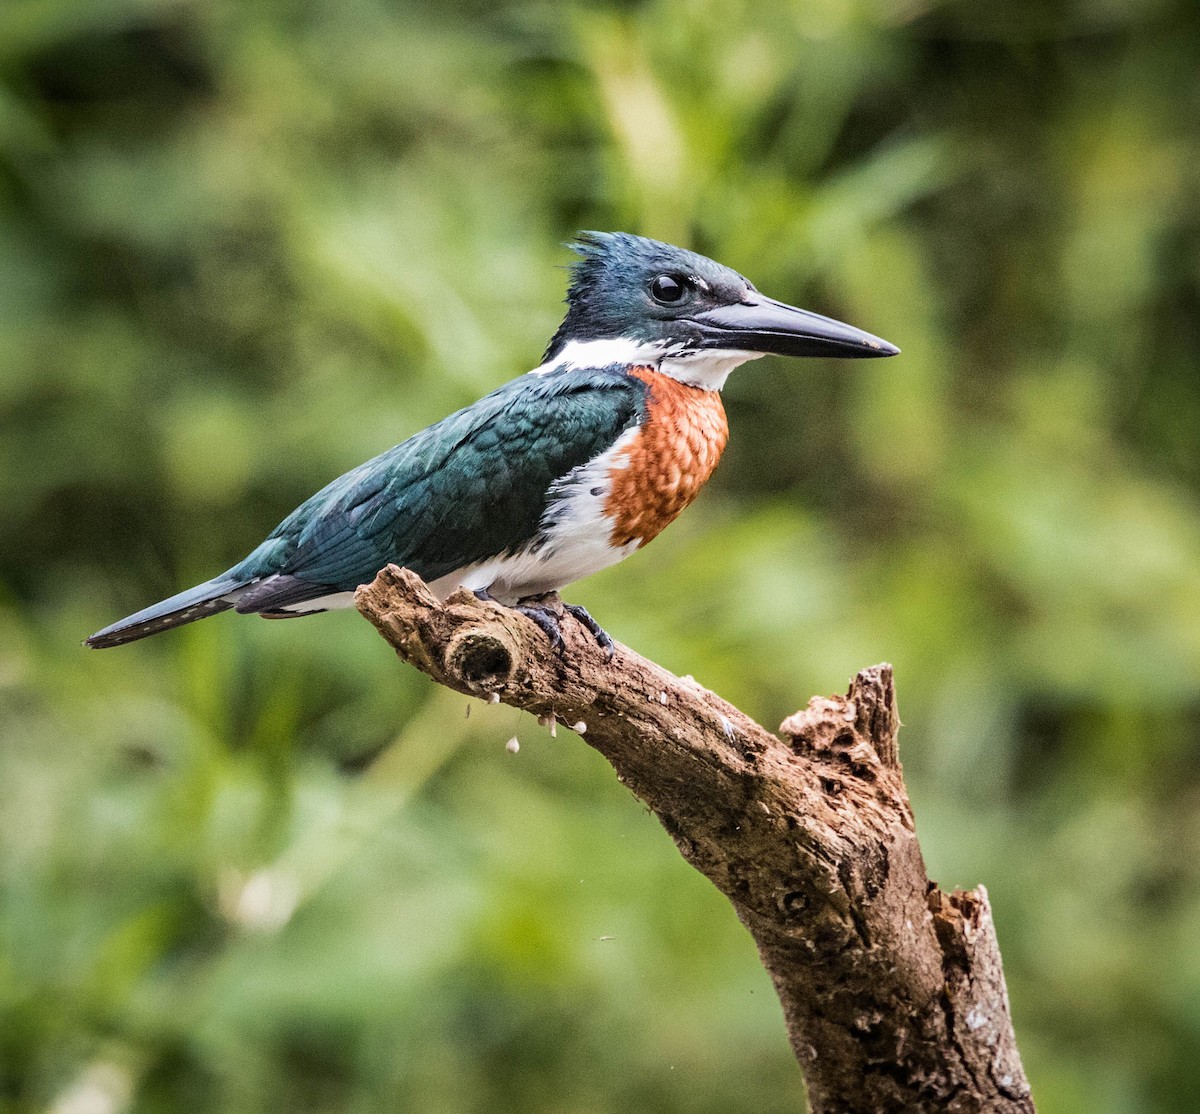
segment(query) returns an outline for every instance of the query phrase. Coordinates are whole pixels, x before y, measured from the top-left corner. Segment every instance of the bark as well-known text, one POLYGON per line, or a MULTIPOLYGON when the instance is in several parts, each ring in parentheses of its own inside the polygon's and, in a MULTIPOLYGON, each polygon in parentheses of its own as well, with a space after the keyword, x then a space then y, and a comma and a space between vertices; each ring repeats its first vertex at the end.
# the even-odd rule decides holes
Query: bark
POLYGON ((1013 1033, 998 944, 985 888, 945 894, 927 879, 897 753, 897 717, 891 666, 881 665, 859 672, 845 697, 816 697, 781 726, 782 740, 689 678, 678 678, 621 645, 610 661, 572 616, 561 619, 565 647, 557 652, 532 620, 462 591, 441 604, 414 573, 391 566, 357 593, 357 606, 403 658, 452 690, 517 707, 573 728, 612 764, 620 780, 655 813, 685 858, 725 894, 753 936, 782 1004, 787 1027, 814 1112, 1032 1112, 1034 1108, 1013 1033))

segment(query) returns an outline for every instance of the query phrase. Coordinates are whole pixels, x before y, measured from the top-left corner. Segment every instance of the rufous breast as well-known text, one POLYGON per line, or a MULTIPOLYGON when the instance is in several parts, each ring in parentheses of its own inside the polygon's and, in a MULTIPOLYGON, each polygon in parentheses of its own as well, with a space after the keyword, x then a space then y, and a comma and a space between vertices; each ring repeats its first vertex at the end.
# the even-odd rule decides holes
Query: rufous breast
POLYGON ((685 384, 648 366, 638 366, 629 372, 647 384, 646 419, 639 432, 614 459, 605 513, 613 525, 609 544, 619 547, 635 541, 642 546, 660 533, 693 500, 716 467, 728 439, 728 424, 719 393, 685 384))

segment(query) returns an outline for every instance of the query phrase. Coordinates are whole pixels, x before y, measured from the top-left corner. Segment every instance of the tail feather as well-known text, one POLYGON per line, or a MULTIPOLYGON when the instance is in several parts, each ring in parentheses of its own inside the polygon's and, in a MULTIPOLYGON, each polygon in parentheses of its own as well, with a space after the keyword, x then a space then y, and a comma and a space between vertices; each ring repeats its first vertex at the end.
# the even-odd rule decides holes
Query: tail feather
POLYGON ((231 609, 248 582, 243 580, 218 577, 137 612, 103 629, 85 640, 85 645, 91 648, 106 648, 121 645, 231 609))

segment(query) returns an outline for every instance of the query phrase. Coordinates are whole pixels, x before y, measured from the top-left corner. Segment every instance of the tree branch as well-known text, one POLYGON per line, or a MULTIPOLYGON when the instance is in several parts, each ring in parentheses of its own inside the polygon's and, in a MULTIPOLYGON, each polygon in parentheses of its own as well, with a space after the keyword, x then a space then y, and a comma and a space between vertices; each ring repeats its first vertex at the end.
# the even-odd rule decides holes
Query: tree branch
POLYGON ((552 718, 576 730, 612 764, 622 782, 653 810, 684 856, 725 894, 754 938, 783 1006, 788 1031, 815 1112, 981 1111, 1028 1114, 1034 1109, 1013 1034, 998 945, 985 889, 944 894, 927 879, 897 755, 897 717, 891 667, 883 664, 858 673, 846 697, 816 698, 782 725, 783 741, 691 679, 680 679, 621 645, 610 661, 573 618, 563 617, 564 650, 553 651, 545 634, 524 615, 460 591, 441 604, 414 573, 391 566, 357 592, 357 605, 402 658, 454 690, 552 718))

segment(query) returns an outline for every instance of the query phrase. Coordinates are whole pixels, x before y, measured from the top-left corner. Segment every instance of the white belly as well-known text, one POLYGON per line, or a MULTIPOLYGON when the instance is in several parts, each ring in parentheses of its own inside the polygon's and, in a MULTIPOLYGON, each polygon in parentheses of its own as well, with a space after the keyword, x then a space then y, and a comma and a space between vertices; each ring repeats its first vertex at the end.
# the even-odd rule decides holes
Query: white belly
POLYGON ((637 542, 618 548, 596 544, 594 539, 581 537, 565 540, 552 551, 528 552, 494 559, 464 568, 430 583, 431 590, 443 600, 459 586, 473 590, 485 589, 500 602, 510 605, 523 598, 558 590, 571 583, 602 570, 622 560, 637 548, 637 542))
POLYGON ((513 554, 492 558, 461 569, 430 583, 431 589, 443 599, 461 585, 472 590, 486 589, 499 601, 510 604, 523 597, 556 590, 623 560, 640 546, 637 540, 618 547, 611 544, 612 522, 604 513, 610 487, 613 467, 625 467, 629 458, 621 452, 639 432, 636 428, 626 431, 606 452, 557 482, 542 522, 542 538, 538 544, 513 554))

